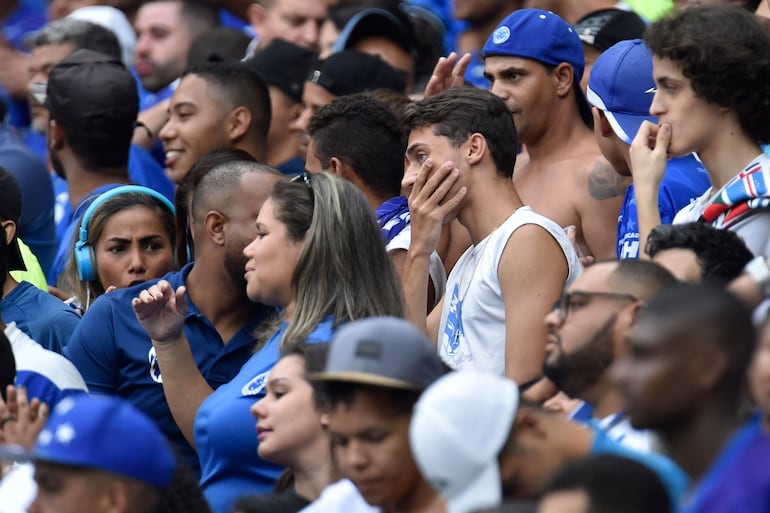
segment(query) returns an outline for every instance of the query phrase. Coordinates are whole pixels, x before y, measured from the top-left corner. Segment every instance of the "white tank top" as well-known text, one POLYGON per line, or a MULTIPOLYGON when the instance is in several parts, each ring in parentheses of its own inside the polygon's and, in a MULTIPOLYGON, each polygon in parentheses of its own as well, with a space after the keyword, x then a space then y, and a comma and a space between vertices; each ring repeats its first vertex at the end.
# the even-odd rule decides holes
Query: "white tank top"
POLYGON ((518 209, 476 246, 471 246, 461 257, 447 279, 447 294, 443 307, 438 338, 438 352, 442 359, 454 369, 472 368, 477 370, 493 372, 502 375, 505 370, 505 307, 498 275, 498 266, 504 249, 510 237, 520 226, 534 223, 546 230, 560 246, 568 267, 568 275, 564 288, 569 286, 582 271, 582 267, 564 229, 551 220, 534 212, 530 207, 526 206, 518 209))

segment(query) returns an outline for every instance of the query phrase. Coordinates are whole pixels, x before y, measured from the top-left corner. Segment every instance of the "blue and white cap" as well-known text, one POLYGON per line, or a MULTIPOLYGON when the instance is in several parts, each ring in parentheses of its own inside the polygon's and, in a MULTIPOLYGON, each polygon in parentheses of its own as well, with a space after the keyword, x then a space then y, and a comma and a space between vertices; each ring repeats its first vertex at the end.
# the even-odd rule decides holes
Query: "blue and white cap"
POLYGON ((162 489, 169 485, 176 467, 176 461, 167 441, 154 422, 130 403, 118 398, 83 394, 66 398, 58 402, 31 452, 7 446, 0 449, 0 459, 39 461, 99 470, 131 478, 162 489))
POLYGON ((553 12, 537 9, 518 9, 507 16, 493 32, 480 52, 483 58, 494 56, 508 56, 532 59, 553 66, 566 62, 572 66, 577 82, 581 78, 585 67, 584 52, 582 43, 573 27, 553 12))
POLYGON ((652 67, 652 54, 641 39, 634 39, 619 42, 601 54, 594 64, 589 80, 586 95, 588 102, 604 112, 615 134, 626 143, 630 144, 638 131, 643 121, 657 122, 657 118, 649 113, 655 88, 652 67))

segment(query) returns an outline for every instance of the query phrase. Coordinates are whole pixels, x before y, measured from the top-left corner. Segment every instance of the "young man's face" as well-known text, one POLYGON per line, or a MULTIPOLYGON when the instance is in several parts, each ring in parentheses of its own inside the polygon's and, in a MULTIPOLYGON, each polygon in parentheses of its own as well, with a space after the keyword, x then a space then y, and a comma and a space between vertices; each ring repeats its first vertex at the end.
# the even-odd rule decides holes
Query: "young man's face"
POLYGON ((208 82, 202 77, 193 74, 183 77, 169 103, 169 119, 159 133, 166 155, 165 165, 168 176, 178 184, 202 155, 212 150, 228 148, 233 146, 225 131, 226 119, 230 112, 225 104, 221 94, 208 82))
POLYGON ((417 488, 422 479, 412 458, 409 442, 408 429, 411 416, 398 411, 390 405, 389 391, 384 389, 369 388, 358 390, 351 405, 338 404, 329 415, 329 428, 335 457, 342 473, 353 482, 364 499, 373 506, 392 507, 404 503, 417 488))
MULTIPOLYGON (((410 132, 407 145, 404 177, 402 181, 402 189, 411 190, 422 165, 429 157, 433 162, 434 171, 449 161, 458 169, 463 170, 462 158, 464 145, 457 147, 453 146, 447 137, 436 135, 431 125, 414 129, 410 132)), ((457 189, 461 186, 457 182, 453 188, 457 189)))
POLYGON ((684 76, 679 65, 670 59, 653 56, 653 74, 656 85, 656 91, 649 113, 659 118, 659 125, 668 124, 671 128, 671 137, 668 152, 675 156, 683 156, 693 152, 699 152, 706 148, 723 126, 715 121, 723 117, 722 108, 696 96, 691 86, 690 80, 684 76))
POLYGON ((537 141, 553 121, 550 114, 555 104, 559 99, 556 93, 556 78, 540 63, 530 59, 505 56, 490 56, 485 59, 484 75, 490 82, 490 91, 502 99, 511 110, 520 141, 526 145, 537 141))
POLYGON ((107 513, 109 505, 104 494, 105 488, 105 479, 109 479, 103 474, 95 471, 77 469, 60 465, 38 462, 35 466, 35 472, 34 476, 38 489, 36 498, 27 510, 32 513, 107 513))

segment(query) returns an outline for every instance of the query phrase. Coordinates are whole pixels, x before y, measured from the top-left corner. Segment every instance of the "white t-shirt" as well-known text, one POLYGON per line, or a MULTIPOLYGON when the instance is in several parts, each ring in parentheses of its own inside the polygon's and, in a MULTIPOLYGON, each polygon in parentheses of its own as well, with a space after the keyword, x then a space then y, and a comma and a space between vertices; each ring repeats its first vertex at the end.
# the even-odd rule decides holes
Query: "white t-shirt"
POLYGON ((299 512, 302 513, 379 513, 380 509, 370 505, 364 500, 353 483, 347 479, 343 479, 326 487, 322 492, 319 498, 299 512))
POLYGON ((504 374, 505 369, 506 311, 498 274, 499 261, 510 237, 520 226, 535 224, 546 230, 560 246, 568 267, 568 276, 564 287, 569 286, 583 270, 578 257, 564 230, 553 221, 535 212, 528 206, 516 210, 501 225, 478 244, 469 248, 461 257, 449 276, 447 284, 447 297, 444 301, 440 324, 442 328, 438 335, 438 351, 443 360, 454 369, 470 368, 504 374))

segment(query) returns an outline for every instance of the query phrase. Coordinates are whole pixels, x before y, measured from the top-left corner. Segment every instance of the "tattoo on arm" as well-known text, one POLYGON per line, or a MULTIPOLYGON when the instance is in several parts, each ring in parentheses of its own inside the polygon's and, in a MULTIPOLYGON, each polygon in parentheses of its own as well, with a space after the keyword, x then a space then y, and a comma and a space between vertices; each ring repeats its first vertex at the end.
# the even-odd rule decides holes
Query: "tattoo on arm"
POLYGON ((597 200, 602 200, 625 195, 629 183, 627 179, 618 175, 610 165, 600 160, 595 163, 594 169, 591 172, 588 182, 588 190, 591 197, 597 200))

